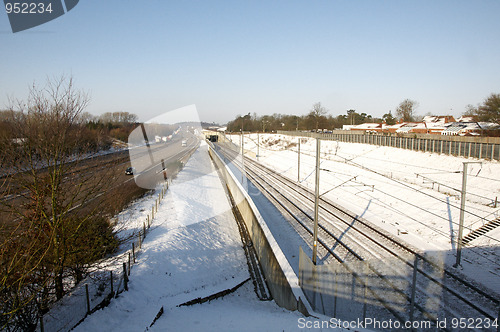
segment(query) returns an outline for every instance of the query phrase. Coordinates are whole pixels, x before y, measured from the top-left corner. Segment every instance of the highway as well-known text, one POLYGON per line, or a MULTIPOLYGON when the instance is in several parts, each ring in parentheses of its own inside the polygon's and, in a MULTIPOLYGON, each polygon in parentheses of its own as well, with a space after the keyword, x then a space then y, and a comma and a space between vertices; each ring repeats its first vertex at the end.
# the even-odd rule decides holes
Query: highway
MULTIPOLYGON (((69 162, 66 164, 65 177, 59 186, 58 195, 61 208, 60 213, 78 213, 83 208, 93 210, 99 209, 100 213, 111 216, 119 212, 132 200, 143 195, 149 190, 155 188, 158 182, 173 178, 194 151, 199 145, 200 137, 186 129, 179 132, 171 141, 152 144, 146 149, 134 147, 130 149, 69 162), (138 161, 146 166, 133 176, 125 174, 125 170, 138 161), (154 163, 149 162, 151 154, 154 159, 154 163), (186 140, 185 146, 181 143, 186 140)), ((41 195, 40 188, 36 188, 33 176, 28 172, 16 174, 6 178, 6 185, 1 188, 0 197, 0 233, 3 238, 10 236, 13 231, 20 231, 19 220, 25 219, 36 191, 41 195)), ((40 168, 37 172, 38 182, 44 183, 45 189, 50 191, 49 168, 40 168)), ((46 203, 51 197, 45 196, 46 203)))

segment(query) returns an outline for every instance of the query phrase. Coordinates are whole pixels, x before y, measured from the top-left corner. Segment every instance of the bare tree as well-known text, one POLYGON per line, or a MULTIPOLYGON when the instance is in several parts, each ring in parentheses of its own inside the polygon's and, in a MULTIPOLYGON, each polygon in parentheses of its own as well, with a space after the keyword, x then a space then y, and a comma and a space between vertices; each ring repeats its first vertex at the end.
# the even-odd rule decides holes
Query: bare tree
POLYGON ((138 121, 138 117, 135 114, 127 112, 107 112, 103 114, 98 118, 104 123, 119 124, 129 124, 134 123, 138 121))
POLYGON ((396 116, 403 121, 407 122, 411 122, 415 121, 415 111, 418 106, 418 102, 408 99, 406 99, 400 103, 396 110, 396 116))
POLYGON ((1 311, 3 321, 12 321, 12 316, 18 323, 23 315, 32 313, 31 307, 35 304, 38 310, 44 310, 53 295, 59 300, 65 293, 65 277, 72 275, 72 280, 81 281, 85 266, 115 246, 114 236, 96 199, 112 184, 112 179, 106 172, 106 168, 98 175, 94 172, 85 172, 85 166, 87 149, 83 138, 86 128, 81 125, 81 116, 89 101, 88 95, 74 88, 73 80, 64 78, 49 80, 46 86, 39 88, 33 85, 26 100, 17 101, 11 108, 9 121, 12 126, 15 138, 1 140, 1 149, 9 152, 4 162, 8 176, 8 184, 2 188, 2 195, 16 198, 2 199, 0 203, 2 230, 0 237, 0 261, 2 265, 0 280, 0 293, 11 303, 1 311))
POLYGON ((322 106, 320 102, 313 104, 313 106, 309 114, 310 117, 314 120, 315 124, 316 132, 319 128, 319 124, 322 118, 324 118, 328 111, 325 107, 322 106))
POLYGON ((463 116, 476 118, 477 114, 477 108, 472 105, 473 104, 469 104, 466 106, 466 110, 463 114, 463 116))

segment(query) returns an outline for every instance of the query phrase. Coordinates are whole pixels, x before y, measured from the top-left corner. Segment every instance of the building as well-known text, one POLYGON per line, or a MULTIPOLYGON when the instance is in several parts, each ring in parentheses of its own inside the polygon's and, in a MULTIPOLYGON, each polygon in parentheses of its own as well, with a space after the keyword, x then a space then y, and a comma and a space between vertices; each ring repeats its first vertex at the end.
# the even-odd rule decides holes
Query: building
POLYGON ((500 130, 500 125, 495 123, 481 122, 476 122, 470 117, 461 117, 457 120, 452 116, 425 116, 422 122, 401 122, 394 125, 388 125, 385 123, 366 123, 358 125, 344 125, 342 130, 361 131, 368 133, 385 133, 408 134, 425 134, 448 135, 480 135, 485 131, 500 130))

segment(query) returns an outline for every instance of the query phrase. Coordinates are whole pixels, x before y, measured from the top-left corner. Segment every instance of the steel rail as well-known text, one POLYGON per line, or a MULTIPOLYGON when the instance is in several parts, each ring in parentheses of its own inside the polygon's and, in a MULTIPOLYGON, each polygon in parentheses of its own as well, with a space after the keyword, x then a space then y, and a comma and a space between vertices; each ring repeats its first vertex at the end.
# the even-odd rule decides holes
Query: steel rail
MULTIPOLYGON (((401 258, 400 254, 394 251, 383 244, 378 242, 371 236, 364 233, 364 232, 349 224, 342 218, 323 206, 325 204, 347 216, 357 221, 374 232, 406 251, 415 255, 420 259, 436 268, 441 268, 434 262, 433 262, 420 253, 394 239, 390 236, 370 225, 361 219, 338 207, 334 204, 322 198, 320 206, 323 210, 337 219, 349 225, 359 233, 372 241, 395 257, 399 259, 409 266, 413 268, 413 263, 401 258)), ((286 186, 298 193, 308 200, 312 201, 311 194, 308 189, 295 183, 271 169, 256 162, 246 156, 245 160, 265 170, 267 174, 271 175, 277 180, 281 181, 286 186), (295 188, 299 188, 307 193, 307 195, 300 192, 295 188)), ((417 271, 426 278, 442 287, 451 294, 465 303, 471 308, 493 320, 497 318, 485 311, 453 289, 431 276, 420 268, 417 267, 417 271)), ((488 294, 469 282, 445 269, 443 269, 446 275, 450 277, 454 280, 473 290, 477 293, 498 305, 499 300, 488 294)))

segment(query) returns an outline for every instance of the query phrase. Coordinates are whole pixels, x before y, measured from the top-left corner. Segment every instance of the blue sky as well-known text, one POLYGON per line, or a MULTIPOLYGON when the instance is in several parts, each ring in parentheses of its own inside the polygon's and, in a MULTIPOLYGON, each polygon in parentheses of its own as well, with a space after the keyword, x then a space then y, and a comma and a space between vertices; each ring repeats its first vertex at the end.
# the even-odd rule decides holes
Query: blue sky
POLYGON ((468 104, 478 105, 491 93, 500 93, 500 1, 257 1, 148 1, 82 0, 74 9, 56 20, 23 32, 12 34, 5 11, 0 13, 0 108, 8 104, 8 97, 25 98, 29 84, 64 75, 72 75, 78 87, 91 93, 91 103, 87 110, 94 114, 117 111, 135 112, 144 121, 164 112, 195 103, 202 120, 222 123, 232 119, 238 114, 255 113, 259 115, 276 113, 307 114, 314 102, 321 102, 333 115, 344 114, 348 108, 380 117, 408 97, 419 102, 418 115, 427 113, 460 115, 468 104))

